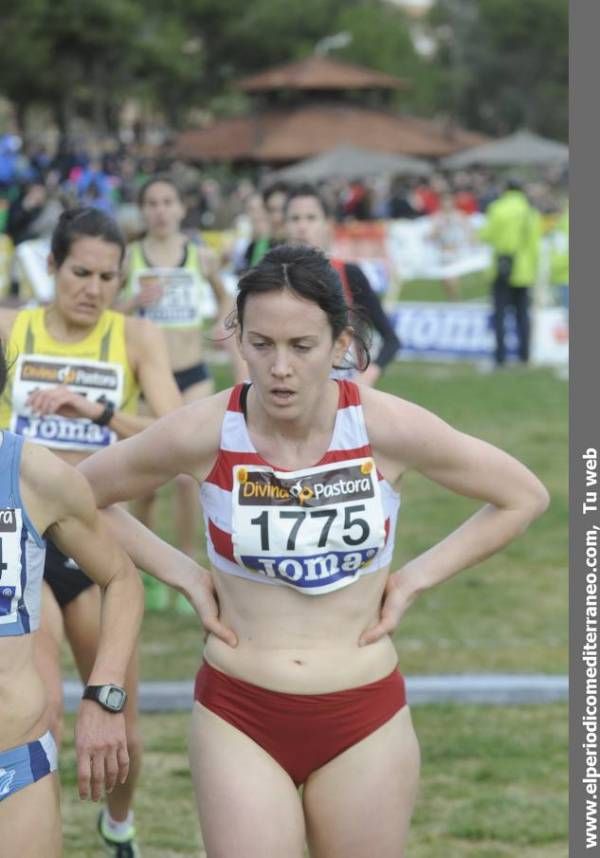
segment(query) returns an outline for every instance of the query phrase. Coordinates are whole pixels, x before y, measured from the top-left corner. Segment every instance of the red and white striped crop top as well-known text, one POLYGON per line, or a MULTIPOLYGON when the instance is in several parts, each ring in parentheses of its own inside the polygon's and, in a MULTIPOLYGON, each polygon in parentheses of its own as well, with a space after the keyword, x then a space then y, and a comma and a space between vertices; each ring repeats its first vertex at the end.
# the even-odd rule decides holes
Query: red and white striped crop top
POLYGON ((258 454, 249 436, 243 405, 248 386, 237 385, 232 391, 224 418, 217 461, 199 491, 206 525, 209 560, 218 571, 261 583, 290 586, 306 594, 323 594, 343 587, 389 564, 392 556, 396 522, 400 500, 398 494, 376 469, 367 435, 358 386, 351 381, 338 381, 339 399, 335 424, 328 450, 315 466, 290 471, 273 467, 258 454))

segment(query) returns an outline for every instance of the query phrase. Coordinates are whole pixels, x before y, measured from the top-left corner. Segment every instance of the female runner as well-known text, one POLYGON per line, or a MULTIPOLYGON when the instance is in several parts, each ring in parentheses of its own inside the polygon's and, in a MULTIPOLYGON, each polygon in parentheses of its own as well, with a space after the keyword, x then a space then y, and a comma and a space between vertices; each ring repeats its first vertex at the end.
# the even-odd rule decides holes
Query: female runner
MULTIPOLYGON (((121 548, 114 542, 96 510, 91 491, 82 475, 43 448, 23 441, 23 437, 0 431, 0 851, 6 856, 59 858, 63 852, 57 774, 57 748, 51 733, 44 682, 36 669, 33 643, 39 623, 46 535, 81 564, 105 592, 97 651, 88 675, 89 686, 80 707, 76 728, 79 791, 82 798, 99 799, 104 788, 108 791, 126 779, 129 767, 123 710, 126 700, 123 686, 127 664, 133 652, 143 610, 142 590, 136 570, 121 548)), ((0 346, 0 394, 6 384, 6 362, 0 346)))
MULTIPOLYGON (((185 209, 176 184, 167 176, 158 175, 148 180, 140 189, 139 204, 147 229, 145 237, 129 246, 127 283, 117 305, 122 311, 151 319, 165 332, 171 367, 185 403, 210 395, 213 391, 213 384, 205 359, 203 323, 206 315, 207 300, 213 300, 217 309, 217 329, 231 310, 231 302, 219 275, 216 255, 207 247, 194 244, 181 230, 185 209)), ((193 556, 198 510, 197 492, 192 481, 182 475, 176 482, 175 527, 178 547, 189 555, 193 556)), ((147 526, 151 526, 155 497, 149 496, 136 504, 136 514, 147 526)), ((242 364, 233 342, 226 341, 233 361, 236 377, 244 377, 242 364)))
MULTIPOLYGON (((61 217, 52 238, 49 265, 55 279, 55 298, 49 306, 20 310, 0 309, 0 331, 11 367, 8 383, 0 402, 0 425, 35 443, 49 447, 64 461, 74 466, 92 452, 141 430, 155 419, 136 415, 138 393, 141 388, 153 413, 160 416, 182 403, 171 372, 162 332, 148 320, 130 319, 109 309, 119 286, 125 244, 115 222, 94 208, 66 211, 61 217)), ((64 629, 84 683, 89 675, 97 652, 100 616, 100 591, 71 558, 50 540, 46 556, 41 627, 36 638, 36 657, 39 671, 48 685, 51 730, 60 743, 62 707, 62 687, 60 671, 60 646, 64 629)), ((101 834, 119 858, 135 856, 135 832, 130 808, 141 759, 141 745, 137 729, 137 665, 133 660, 125 680, 130 702, 126 712, 131 765, 130 776, 108 797, 108 812, 103 811, 100 821, 101 834)))
MULTIPOLYGON (((240 280, 237 301, 237 336, 252 381, 166 416, 135 438, 96 454, 81 465, 101 507, 154 489, 181 471, 200 482, 212 571, 185 569, 206 591, 200 614, 209 634, 197 682, 190 737, 190 757, 204 842, 210 858, 281 856, 302 858, 305 838, 315 858, 397 858, 403 854, 417 787, 419 752, 390 634, 418 595, 504 547, 542 513, 549 501, 545 488, 525 466, 497 448, 455 430, 428 411, 392 395, 329 378, 350 348, 353 333, 339 278, 321 253, 309 247, 274 248, 240 280), (411 468, 453 492, 483 501, 480 510, 437 544, 396 571, 390 570, 401 479, 411 468)), ((111 514, 116 533, 133 559, 158 574, 170 551, 119 510, 111 514)), ((354 346, 363 369, 367 361, 359 340, 354 346)))

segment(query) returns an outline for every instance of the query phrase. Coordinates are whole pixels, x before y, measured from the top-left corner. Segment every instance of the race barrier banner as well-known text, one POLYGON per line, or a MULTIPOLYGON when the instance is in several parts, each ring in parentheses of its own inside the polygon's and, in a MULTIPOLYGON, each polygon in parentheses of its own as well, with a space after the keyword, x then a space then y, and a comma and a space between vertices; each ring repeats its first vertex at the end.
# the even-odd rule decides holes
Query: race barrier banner
POLYGON ((477 231, 483 223, 484 218, 480 213, 469 217, 464 216, 463 228, 457 229, 451 226, 448 232, 444 236, 444 227, 436 226, 436 217, 424 217, 413 220, 390 221, 387 226, 388 232, 387 249, 394 273, 403 280, 415 279, 444 280, 488 269, 492 262, 491 248, 476 241, 477 231))
POLYGON ((354 262, 360 265, 374 290, 378 293, 384 293, 389 290, 392 274, 392 265, 388 250, 388 223, 384 221, 358 221, 354 222, 335 225, 331 255, 346 261, 354 262))
MULTIPOLYGON (((471 360, 476 361, 493 358, 495 341, 492 323, 492 309, 486 303, 400 302, 388 314, 402 343, 402 347, 398 355, 398 360, 412 360, 419 359, 435 361, 471 360)), ((531 316, 532 325, 531 364, 562 366, 568 364, 568 323, 565 311, 558 307, 534 309, 531 316)), ((506 345, 509 359, 517 357, 517 345, 514 317, 507 311, 506 318, 506 345)))
POLYGON ((477 242, 477 232, 484 221, 484 215, 476 214, 469 216, 461 216, 447 223, 440 221, 439 216, 421 217, 414 220, 401 220, 340 224, 335 227, 332 254, 345 260, 358 263, 364 271, 376 292, 383 293, 388 291, 392 280, 406 281, 415 279, 444 280, 488 269, 492 262, 492 253, 489 247, 477 242))

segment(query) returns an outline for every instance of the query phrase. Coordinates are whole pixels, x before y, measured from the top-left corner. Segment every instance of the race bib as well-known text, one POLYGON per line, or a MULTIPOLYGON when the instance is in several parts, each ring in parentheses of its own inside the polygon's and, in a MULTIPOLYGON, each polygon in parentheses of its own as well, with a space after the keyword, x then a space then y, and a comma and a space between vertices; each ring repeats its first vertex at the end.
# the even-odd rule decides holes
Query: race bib
POLYGON ((371 457, 329 464, 292 472, 275 471, 267 466, 242 465, 234 467, 234 485, 232 495, 232 539, 235 559, 239 564, 257 575, 279 581, 307 593, 323 593, 338 589, 358 579, 385 543, 385 523, 375 465, 371 457))
POLYGON ((15 616, 22 593, 21 586, 21 544, 20 537, 22 529, 22 514, 20 509, 10 508, 0 508, 0 625, 14 622, 15 616))
POLYGON ((35 390, 65 384, 73 391, 94 401, 111 402, 117 410, 123 402, 124 378, 124 367, 119 364, 75 358, 54 357, 31 354, 21 354, 15 364, 12 401, 11 431, 24 437, 28 440, 55 449, 90 451, 100 449, 118 440, 115 433, 106 426, 99 426, 85 418, 71 418, 58 415, 34 415, 28 403, 28 397, 35 390))
POLYGON ((157 302, 141 310, 142 315, 163 327, 177 328, 182 327, 196 327, 201 324, 203 316, 202 312, 200 291, 198 279, 194 272, 184 268, 154 268, 140 271, 135 280, 134 290, 139 293, 145 281, 150 282, 158 282, 162 290, 162 296, 157 302))

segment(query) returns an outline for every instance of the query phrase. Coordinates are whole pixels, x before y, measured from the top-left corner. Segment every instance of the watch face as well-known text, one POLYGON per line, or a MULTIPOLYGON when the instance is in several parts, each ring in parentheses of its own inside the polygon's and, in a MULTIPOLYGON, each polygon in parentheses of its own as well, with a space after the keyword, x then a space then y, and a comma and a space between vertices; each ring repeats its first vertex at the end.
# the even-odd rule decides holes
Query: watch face
POLYGON ((111 687, 109 690, 104 704, 109 708, 119 712, 123 705, 125 696, 123 691, 115 687, 111 687))
POLYGON ((119 709, 123 701, 123 693, 118 689, 114 688, 109 691, 107 701, 107 705, 115 709, 119 709))

